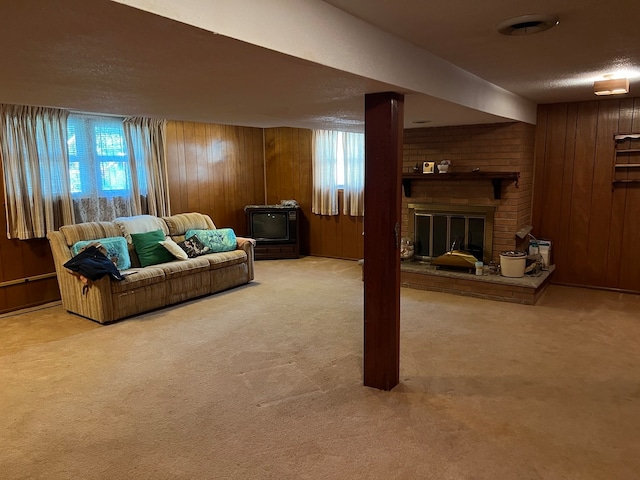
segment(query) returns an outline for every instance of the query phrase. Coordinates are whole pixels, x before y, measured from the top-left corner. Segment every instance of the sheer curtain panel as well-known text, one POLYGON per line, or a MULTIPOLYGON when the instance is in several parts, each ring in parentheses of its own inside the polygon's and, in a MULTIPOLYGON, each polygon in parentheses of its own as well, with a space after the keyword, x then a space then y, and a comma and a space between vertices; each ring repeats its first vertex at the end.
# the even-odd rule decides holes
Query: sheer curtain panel
POLYGON ((61 225, 74 223, 74 216, 72 208, 66 143, 67 139, 67 111, 41 107, 7 105, 0 105, 0 152, 4 174, 7 227, 7 238, 28 239, 45 237, 48 231, 58 229, 61 225))
POLYGON ((312 209, 313 213, 324 215, 338 215, 338 189, 343 187, 344 191, 343 215, 363 216, 364 212, 364 134, 337 131, 315 130, 312 137, 313 151, 313 200, 312 209))
POLYGON ((135 180, 135 168, 132 167, 126 143, 122 117, 114 117, 101 115, 72 113, 68 120, 68 148, 70 179, 75 218, 78 223, 94 221, 110 221, 118 217, 142 214, 139 197, 134 194, 135 180))
POLYGON ((323 215, 338 215, 338 209, 336 175, 337 167, 337 148, 339 132, 323 130, 313 130, 312 137, 313 150, 312 154, 313 176, 313 186, 312 213, 323 215))
POLYGON ((365 175, 364 146, 364 134, 344 132, 343 137, 344 167, 344 194, 343 215, 364 216, 364 179, 365 175))

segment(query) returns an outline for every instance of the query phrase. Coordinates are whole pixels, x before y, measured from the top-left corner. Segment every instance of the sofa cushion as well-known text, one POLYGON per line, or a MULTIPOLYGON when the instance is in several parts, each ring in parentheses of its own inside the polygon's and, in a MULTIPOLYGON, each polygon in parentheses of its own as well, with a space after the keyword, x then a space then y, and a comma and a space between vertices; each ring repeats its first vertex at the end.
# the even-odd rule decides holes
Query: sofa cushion
MULTIPOLYGON (((122 281, 116 282, 110 282, 111 290, 112 293, 121 293, 129 291, 133 292, 135 290, 145 286, 158 284, 158 288, 163 288, 162 284, 165 280, 165 274, 162 269, 154 267, 146 267, 148 268, 132 269, 122 273, 125 277, 122 281)), ((145 298, 139 298, 140 303, 145 303, 145 298)))
POLYGON ((75 256, 84 248, 91 244, 99 243, 106 249, 108 258, 114 262, 119 270, 125 270, 131 268, 131 262, 128 250, 128 246, 125 238, 121 236, 110 237, 93 240, 82 240, 75 243, 71 248, 72 255, 75 256))
POLYGON ((236 236, 234 230, 226 227, 222 229, 206 230, 187 230, 186 235, 187 240, 196 234, 200 240, 214 252, 223 252, 235 250, 237 246, 236 236))
POLYGON ((201 257, 209 261, 212 270, 215 270, 227 267, 233 265, 243 263, 247 261, 247 253, 243 250, 234 250, 232 251, 207 254, 201 257))
MULTIPOLYGON (((188 230, 202 229, 203 230, 215 229, 216 227, 210 217, 200 213, 194 212, 192 213, 188 213, 178 214, 162 218, 166 224, 168 229, 169 235, 173 237, 183 237, 187 231, 188 230)), ((181 238, 178 240, 174 238, 174 240, 179 241, 184 240, 181 238)))
POLYGON ((76 242, 84 240, 92 240, 110 237, 121 236, 121 232, 117 225, 112 222, 88 222, 79 224, 61 226, 59 230, 64 236, 67 246, 73 246, 76 242))
POLYGON ((142 267, 168 262, 174 260, 174 256, 158 242, 165 240, 165 235, 162 230, 157 230, 152 232, 140 233, 132 233, 131 236, 139 260, 142 267))
POLYGON ((210 263, 204 258, 200 257, 198 258, 189 259, 182 261, 165 263, 156 265, 152 268, 162 269, 165 275, 165 279, 175 278, 192 275, 196 273, 210 270, 210 263))

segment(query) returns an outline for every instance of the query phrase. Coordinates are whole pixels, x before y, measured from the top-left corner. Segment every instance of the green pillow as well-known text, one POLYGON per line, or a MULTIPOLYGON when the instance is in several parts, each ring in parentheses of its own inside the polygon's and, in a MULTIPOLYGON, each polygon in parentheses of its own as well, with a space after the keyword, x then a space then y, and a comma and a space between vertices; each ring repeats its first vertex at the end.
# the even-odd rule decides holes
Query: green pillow
POLYGON ((134 246, 142 267, 169 262, 175 258, 160 242, 165 240, 165 235, 162 229, 150 232, 142 233, 132 233, 131 235, 134 246))
POLYGON ((72 255, 75 256, 79 254, 82 249, 91 244, 100 243, 107 251, 107 257, 114 261, 118 270, 125 270, 131 268, 131 262, 126 239, 123 237, 110 237, 93 240, 78 241, 71 247, 72 255))
POLYGON ((237 245, 237 241, 235 233, 231 228, 223 228, 222 229, 206 230, 187 230, 185 236, 186 240, 195 235, 213 252, 222 252, 235 250, 237 245))

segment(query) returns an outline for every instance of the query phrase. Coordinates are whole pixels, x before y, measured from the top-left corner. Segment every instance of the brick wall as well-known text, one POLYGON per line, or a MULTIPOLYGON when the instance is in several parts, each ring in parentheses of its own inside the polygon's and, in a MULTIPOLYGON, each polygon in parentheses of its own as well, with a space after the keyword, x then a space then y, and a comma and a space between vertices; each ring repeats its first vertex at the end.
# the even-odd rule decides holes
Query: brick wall
POLYGON ((496 209, 494 221, 493 251, 492 260, 499 261, 499 252, 521 247, 524 242, 519 240, 514 233, 523 226, 531 223, 535 126, 523 123, 502 123, 498 124, 410 129, 404 130, 403 173, 413 172, 413 166, 430 160, 437 164, 444 159, 451 160, 450 172, 467 172, 479 167, 480 171, 520 172, 520 179, 518 183, 507 181, 503 182, 501 199, 493 199, 493 186, 488 179, 430 182, 413 182, 411 198, 403 197, 402 233, 406 236, 408 203, 429 203, 445 205, 494 205, 496 209))

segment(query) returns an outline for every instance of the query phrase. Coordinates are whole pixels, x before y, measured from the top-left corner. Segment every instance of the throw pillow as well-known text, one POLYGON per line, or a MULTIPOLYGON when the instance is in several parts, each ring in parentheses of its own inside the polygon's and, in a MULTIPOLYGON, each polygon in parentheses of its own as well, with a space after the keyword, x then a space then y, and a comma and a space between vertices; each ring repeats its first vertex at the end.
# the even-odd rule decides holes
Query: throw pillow
POLYGON ((189 258, 194 258, 200 255, 210 253, 210 249, 199 239, 197 235, 193 235, 193 236, 186 240, 177 244, 180 248, 184 250, 189 258))
POLYGON ((170 238, 168 237, 164 240, 159 243, 164 247, 175 257, 181 260, 185 260, 189 258, 186 252, 175 242, 170 238))
POLYGON ((166 225, 164 221, 157 217, 144 214, 146 215, 140 215, 128 217, 119 217, 113 220, 113 221, 118 227, 129 244, 132 244, 132 239, 131 234, 136 233, 146 233, 160 229, 167 234, 166 225))
POLYGON ((90 244, 101 244, 107 251, 106 256, 115 263, 118 270, 125 270, 131 268, 131 262, 125 237, 110 237, 94 240, 77 241, 71 248, 72 256, 77 255, 90 244))
POLYGON ((237 241, 235 233, 233 229, 228 228, 207 230, 188 230, 185 235, 187 239, 196 234, 200 240, 214 252, 222 252, 235 250, 237 245, 237 241))
POLYGON ((142 267, 168 262, 174 260, 174 256, 164 247, 159 243, 165 240, 165 235, 162 229, 150 232, 142 233, 132 233, 131 238, 142 267))

